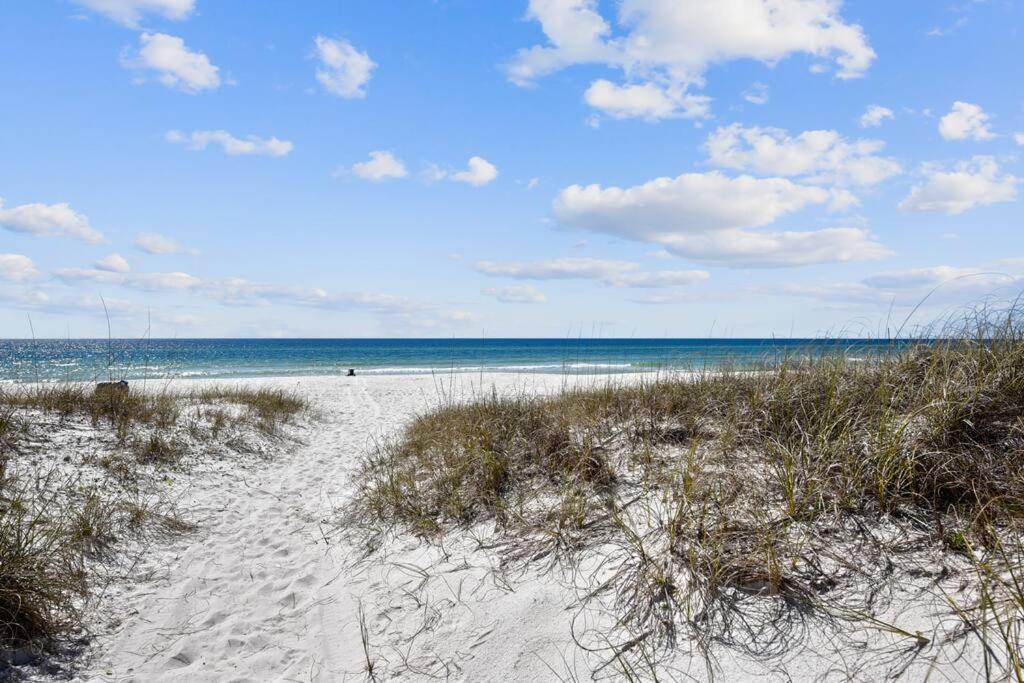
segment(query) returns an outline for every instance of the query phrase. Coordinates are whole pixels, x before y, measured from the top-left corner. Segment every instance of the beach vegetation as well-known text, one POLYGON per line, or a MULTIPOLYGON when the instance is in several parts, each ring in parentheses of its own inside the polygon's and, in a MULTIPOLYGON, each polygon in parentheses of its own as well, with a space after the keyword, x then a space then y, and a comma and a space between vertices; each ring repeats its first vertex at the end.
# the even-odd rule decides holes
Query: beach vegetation
POLYGON ((97 593, 98 567, 115 559, 127 540, 139 547, 194 528, 174 500, 166 498, 166 477, 193 469, 205 459, 257 452, 259 443, 276 443, 288 436, 284 429, 309 408, 305 400, 292 392, 267 388, 219 387, 180 390, 135 388, 113 391, 95 391, 91 384, 63 383, 4 386, 0 391, 0 654, 0 677, 4 677, 5 660, 32 660, 79 625, 83 612, 97 593))
POLYGON ((503 563, 562 569, 574 584, 590 623, 603 624, 573 638, 606 657, 603 665, 635 678, 647 678, 653 662, 683 646, 696 649, 713 668, 713 646, 734 647, 758 658, 791 651, 810 621, 837 635, 878 631, 893 639, 891 673, 898 676, 916 657, 937 659, 973 640, 988 678, 1024 678, 1024 329, 1017 311, 975 311, 966 319, 874 357, 796 355, 762 367, 567 387, 557 395, 492 391, 445 403, 414 419, 400 435, 383 441, 364 458, 357 476, 358 490, 344 522, 371 551, 390 533, 412 533, 437 542, 449 534, 491 526, 503 563), (905 627, 887 610, 895 593, 906 588, 944 606, 953 620, 929 633, 905 627))

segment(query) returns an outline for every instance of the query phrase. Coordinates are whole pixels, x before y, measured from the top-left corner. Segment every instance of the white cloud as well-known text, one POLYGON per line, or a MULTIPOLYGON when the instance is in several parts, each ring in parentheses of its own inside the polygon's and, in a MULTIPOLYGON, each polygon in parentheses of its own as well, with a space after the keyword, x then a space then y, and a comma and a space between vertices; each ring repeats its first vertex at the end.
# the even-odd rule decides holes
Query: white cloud
POLYGON ((612 287, 667 287, 688 285, 708 279, 709 274, 703 270, 643 272, 637 263, 626 261, 618 261, 581 257, 568 257, 536 262, 508 262, 482 261, 475 263, 476 270, 486 275, 531 280, 593 280, 612 287))
POLYGON ((315 39, 317 55, 321 65, 316 72, 316 78, 329 93, 346 98, 363 98, 366 94, 366 87, 377 65, 366 52, 361 52, 344 39, 332 39, 318 35, 315 39))
POLYGON ((185 247, 173 239, 157 233, 144 233, 138 235, 134 243, 137 248, 147 253, 156 255, 177 254, 196 254, 197 250, 185 247))
POLYGON ((835 193, 823 188, 798 184, 783 178, 728 177, 716 171, 705 173, 687 173, 674 178, 660 178, 630 188, 573 185, 562 190, 555 202, 555 215, 567 225, 659 245, 676 255, 706 262, 732 266, 768 267, 881 258, 890 253, 864 230, 856 228, 835 228, 806 232, 758 232, 753 230, 770 224, 783 215, 814 205, 823 205, 836 198, 835 193))
POLYGON ((23 282, 29 280, 38 276, 39 274, 32 260, 23 255, 0 253, 0 279, 18 282, 23 282))
POLYGON ((755 82, 743 93, 743 97, 746 101, 756 105, 763 105, 768 103, 769 99, 769 89, 767 85, 759 82, 755 82))
POLYGON ((921 168, 925 178, 924 183, 915 186, 909 195, 899 203, 898 208, 903 211, 941 211, 953 216, 976 207, 1015 200, 1017 193, 1017 186, 1022 180, 1008 174, 1001 174, 998 164, 994 158, 989 156, 975 156, 970 161, 960 162, 951 171, 934 164, 926 164, 921 168))
POLYGON ((14 232, 28 233, 39 236, 64 236, 95 244, 103 241, 102 234, 92 228, 87 217, 72 210, 67 203, 49 205, 38 203, 26 204, 4 209, 4 201, 0 198, 0 226, 14 232))
POLYGON ((531 285, 522 285, 499 288, 488 288, 484 290, 484 294, 495 298, 502 303, 518 303, 537 304, 546 302, 546 295, 531 285))
POLYGON ((1024 132, 1018 132, 1014 134, 1014 139, 1017 145, 1021 145, 1024 146, 1024 132))
POLYGON ((130 271, 130 266, 126 259, 117 253, 113 253, 94 262, 94 268, 98 270, 119 273, 126 273, 130 271))
POLYGON ((983 271, 977 268, 967 268, 947 266, 936 266, 934 267, 916 268, 884 272, 865 278, 862 282, 868 286, 883 289, 902 289, 930 287, 953 281, 970 280, 969 286, 977 288, 987 288, 1004 284, 1011 279, 1008 275, 983 271))
POLYGON ((405 165, 389 151, 371 151, 369 161, 352 164, 352 172, 361 178, 377 182, 392 179, 403 178, 408 175, 405 165))
POLYGON ((482 157, 474 156, 468 160, 468 166, 466 170, 453 173, 450 176, 451 180, 468 184, 475 186, 482 186, 491 182, 496 179, 498 175, 498 168, 482 157))
POLYGON ((879 127, 887 119, 893 119, 895 116, 893 111, 889 108, 873 104, 868 106, 864 113, 860 118, 860 125, 862 128, 873 127, 879 127))
POLYGON ((873 185, 901 172, 900 164, 893 159, 875 155, 885 147, 882 141, 861 139, 849 142, 836 131, 826 130, 805 131, 792 138, 786 131, 774 128, 744 127, 739 124, 717 129, 709 136, 706 146, 711 164, 721 167, 770 175, 803 177, 810 182, 849 183, 856 185, 873 185))
MULTIPOLYGON (((427 183, 435 183, 446 179, 451 181, 464 183, 476 186, 483 186, 495 180, 499 174, 496 166, 479 156, 474 156, 467 162, 467 168, 461 171, 447 170, 434 163, 428 163, 420 174, 420 178, 427 183)), ((532 188, 536 184, 528 184, 528 188, 532 188)))
POLYGON ((170 20, 179 21, 187 19, 195 9, 195 0, 72 0, 77 4, 88 8, 106 16, 116 22, 130 28, 138 28, 140 21, 145 14, 153 14, 170 20))
POLYGON ((189 149, 197 151, 204 150, 211 144, 220 145, 225 153, 232 156, 245 155, 258 155, 278 157, 283 157, 290 153, 294 147, 292 143, 275 137, 263 138, 253 135, 248 136, 244 139, 236 138, 226 131, 221 130, 211 131, 193 131, 189 135, 176 130, 166 132, 165 139, 169 142, 177 144, 185 144, 189 149))
POLYGON ((584 98, 588 105, 616 119, 639 118, 651 121, 668 118, 706 118, 709 114, 710 98, 689 94, 679 87, 663 87, 652 83, 617 85, 605 79, 600 79, 593 82, 584 94, 584 98))
POLYGON ((68 283, 85 282, 123 286, 127 288, 150 292, 162 291, 189 290, 198 288, 202 283, 200 279, 186 273, 178 272, 154 273, 142 273, 116 272, 108 270, 66 268, 56 270, 55 275, 60 279, 68 283))
POLYGON ((915 306, 925 303, 943 305, 979 298, 1001 288, 1016 289, 1024 285, 1022 276, 986 271, 979 268, 944 266, 937 266, 889 271, 870 276, 858 282, 841 282, 822 285, 788 284, 759 287, 758 291, 771 294, 809 298, 827 302, 842 302, 859 304, 915 306))
POLYGON ((555 202, 555 215, 566 224, 648 242, 683 232, 702 233, 728 229, 760 227, 769 224, 781 216, 814 204, 826 204, 831 194, 823 188, 797 184, 785 178, 755 178, 747 175, 731 178, 717 171, 704 173, 687 173, 673 178, 663 177, 629 188, 573 185, 562 190, 555 202))
POLYGON ((509 78, 516 84, 528 85, 545 75, 576 64, 599 64, 622 70, 629 83, 615 89, 601 85, 597 92, 606 96, 602 101, 619 105, 613 108, 620 116, 635 114, 648 119, 664 118, 669 103, 656 92, 673 93, 672 99, 678 99, 690 88, 704 85, 704 74, 711 65, 739 59, 754 59, 771 65, 797 52, 836 62, 838 78, 856 78, 866 71, 875 57, 860 26, 846 23, 839 14, 840 4, 837 0, 730 0, 710 3, 705 0, 623 0, 618 4, 617 31, 600 14, 597 0, 530 0, 527 17, 539 21, 548 43, 520 50, 506 67, 509 78))
POLYGON ((137 55, 126 57, 125 64, 131 68, 152 70, 158 73, 157 79, 166 87, 192 94, 205 90, 217 89, 221 83, 218 67, 212 64, 205 54, 188 50, 182 38, 160 33, 142 33, 139 38, 140 46, 137 55))
POLYGON ((961 140, 970 138, 976 140, 988 140, 995 137, 988 126, 989 118, 979 105, 964 102, 956 100, 950 112, 941 118, 938 129, 942 137, 948 140, 961 140))

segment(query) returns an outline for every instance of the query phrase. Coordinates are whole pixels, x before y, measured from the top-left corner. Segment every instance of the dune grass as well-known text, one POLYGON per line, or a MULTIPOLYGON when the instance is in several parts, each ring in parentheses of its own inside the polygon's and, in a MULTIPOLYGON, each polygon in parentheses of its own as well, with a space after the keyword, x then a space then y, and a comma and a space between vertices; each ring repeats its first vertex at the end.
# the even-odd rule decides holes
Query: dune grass
POLYGON ((79 621, 92 590, 91 564, 112 557, 124 539, 151 540, 190 528, 170 502, 161 499, 160 470, 186 468, 196 459, 217 452, 248 450, 244 440, 250 433, 278 439, 284 426, 307 408, 305 401, 293 393, 279 390, 217 387, 191 391, 144 391, 94 392, 92 385, 61 383, 9 387, 0 391, 0 650, 38 650, 69 632, 79 621))
POLYGON ((695 376, 564 391, 552 397, 496 393, 465 403, 452 402, 418 418, 397 438, 384 442, 361 463, 358 492, 347 519, 369 539, 396 526, 430 538, 487 523, 504 538, 507 560, 569 563, 576 578, 589 565, 589 597, 613 627, 605 637, 608 664, 628 676, 638 676, 681 641, 704 650, 718 642, 761 656, 783 652, 794 643, 796 624, 808 618, 886 630, 916 652, 969 638, 980 639, 986 675, 1024 680, 1021 657, 1024 635, 1024 327, 1012 313, 975 316, 954 335, 864 361, 852 361, 842 355, 790 360, 757 371, 710 372, 695 376), (886 584, 922 576, 961 624, 953 633, 923 634, 880 620, 886 584), (963 590, 947 592, 944 572, 959 572, 963 590))

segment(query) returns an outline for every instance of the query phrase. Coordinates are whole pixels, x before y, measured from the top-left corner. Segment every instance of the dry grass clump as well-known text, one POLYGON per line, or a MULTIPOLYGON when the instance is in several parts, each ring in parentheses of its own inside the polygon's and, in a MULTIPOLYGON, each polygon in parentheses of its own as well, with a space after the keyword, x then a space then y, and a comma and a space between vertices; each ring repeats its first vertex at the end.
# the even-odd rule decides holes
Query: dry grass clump
POLYGON ((69 625, 77 612, 77 601, 86 591, 82 552, 67 519, 55 518, 55 500, 50 496, 38 497, 8 472, 8 461, 0 458, 0 643, 6 646, 18 645, 59 632, 69 625))
POLYGON ((980 639, 984 665, 992 675, 1023 679, 1021 653, 1024 642, 1024 330, 1012 312, 998 319, 976 317, 969 330, 861 362, 837 356, 789 360, 758 371, 714 373, 592 389, 569 389, 554 397, 493 394, 469 403, 446 405, 414 421, 400 438, 380 445, 363 463, 350 521, 374 533, 395 524, 426 536, 489 521, 504 535, 508 559, 568 561, 577 579, 587 584, 584 601, 605 614, 607 664, 632 677, 679 642, 702 649, 719 642, 759 656, 786 651, 806 620, 880 629, 910 643, 913 654, 970 638, 980 639), (879 618, 894 584, 921 581, 949 607, 961 626, 925 636, 879 618))
POLYGON ((86 384, 52 384, 0 389, 0 679, 3 675, 3 652, 18 648, 36 652, 77 624, 93 587, 92 565, 114 559, 124 540, 151 541, 190 529, 172 504, 162 498, 168 470, 188 469, 201 456, 208 458, 255 450, 260 439, 279 438, 283 427, 307 407, 304 400, 290 392, 272 389, 218 388, 181 392, 124 390, 96 392, 86 384))

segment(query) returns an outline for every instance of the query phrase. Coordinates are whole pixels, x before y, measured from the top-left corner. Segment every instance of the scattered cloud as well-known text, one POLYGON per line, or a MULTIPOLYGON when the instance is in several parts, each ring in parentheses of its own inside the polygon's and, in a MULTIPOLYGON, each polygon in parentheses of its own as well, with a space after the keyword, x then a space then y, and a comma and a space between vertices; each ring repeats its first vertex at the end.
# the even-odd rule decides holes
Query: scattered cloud
POLYGON ((471 322, 476 318, 471 312, 445 308, 421 302, 404 296, 371 292, 332 292, 316 287, 304 287, 261 283, 238 277, 226 277, 218 279, 204 279, 182 272, 120 272, 95 268, 65 268, 54 271, 54 278, 66 284, 81 290, 83 283, 112 286, 149 293, 164 292, 183 292, 202 297, 226 306, 249 307, 263 307, 277 305, 314 308, 332 311, 358 311, 389 316, 390 330, 394 325, 425 329, 471 322))
POLYGON ((951 171, 937 164, 925 164, 922 168, 924 182, 913 187, 909 195, 898 204, 900 211, 940 211, 950 215, 956 215, 976 207, 1015 200, 1017 193, 1017 186, 1022 180, 1008 174, 1001 174, 997 161, 992 156, 975 156, 971 160, 958 163, 951 171))
POLYGON ((117 253, 113 253, 94 262, 94 268, 101 271, 106 271, 116 273, 126 273, 131 270, 130 266, 126 259, 117 253))
POLYGON ((181 21, 187 19, 195 9, 195 0, 71 0, 75 3, 99 13, 120 24, 129 28, 139 28, 139 23, 145 14, 151 14, 174 21, 181 21))
POLYGON ((353 164, 350 171, 361 178, 375 182, 403 178, 408 175, 407 169, 401 160, 396 157, 389 151, 370 151, 370 160, 353 164))
POLYGON ((780 217, 809 206, 826 204, 835 199, 835 193, 824 188, 798 184, 784 178, 755 178, 747 175, 731 178, 717 171, 703 173, 687 173, 674 178, 660 178, 629 188, 573 185, 562 190, 554 204, 555 216, 566 225, 659 245, 675 255, 698 261, 736 267, 773 267, 877 259, 891 254, 864 229, 839 227, 805 232, 764 232, 754 230, 771 224, 780 217))
POLYGON ((964 102, 956 100, 950 112, 941 118, 938 129, 942 137, 948 140, 958 140, 971 139, 981 141, 991 139, 995 137, 989 128, 989 117, 979 105, 964 102))
POLYGON ((263 138, 253 135, 248 136, 244 139, 237 138, 226 131, 221 130, 211 131, 194 131, 188 134, 172 129, 165 134, 165 138, 168 142, 186 145, 188 149, 196 151, 204 150, 211 144, 219 145, 225 153, 231 156, 250 155, 281 157, 288 155, 294 148, 292 143, 275 137, 263 138))
POLYGON ((222 84, 218 67, 212 64, 206 54, 189 50, 182 38, 161 33, 142 33, 139 37, 139 51, 133 55, 127 54, 122 60, 128 68, 157 71, 157 80, 166 87, 193 94, 206 90, 215 90, 222 84))
POLYGON ((1014 134, 1014 139, 1017 145, 1021 145, 1024 146, 1024 132, 1018 132, 1014 134))
POLYGON ((746 101, 756 105, 763 105, 769 103, 769 89, 767 85, 759 82, 755 82, 743 93, 743 97, 746 101))
POLYGON ((197 250, 183 246, 175 240, 169 237, 156 233, 144 233, 137 236, 134 243, 137 248, 147 253, 156 255, 179 254, 189 254, 194 255, 198 253, 197 250))
POLYGON ((888 271, 867 277, 857 282, 842 282, 823 285, 787 284, 759 287, 758 291, 769 294, 809 298, 830 303, 836 302, 868 305, 891 304, 903 306, 916 306, 925 302, 941 305, 974 300, 1001 288, 1019 288, 1024 286, 1024 277, 969 267, 956 267, 943 265, 888 271))
POLYGON ((482 157, 474 156, 469 159, 467 169, 462 171, 455 172, 450 174, 450 179, 454 181, 476 186, 482 186, 488 184, 497 178, 498 174, 497 167, 482 157))
POLYGON ((546 295, 531 285, 522 285, 520 286, 514 286, 498 288, 488 288, 484 290, 484 294, 495 298, 500 302, 505 303, 524 304, 537 304, 546 302, 546 295))
POLYGON ((860 118, 860 126, 864 128, 881 126, 884 121, 888 119, 892 119, 896 116, 891 109, 883 106, 873 104, 868 106, 864 113, 860 118))
POLYGON ((101 233, 92 228, 87 217, 74 211, 67 203, 48 205, 40 203, 25 204, 9 208, 4 208, 4 202, 0 198, 0 226, 10 231, 31 234, 38 236, 62 236, 77 239, 94 245, 103 241, 101 233))
POLYGON ((638 118, 650 121, 671 118, 708 118, 710 98, 687 93, 684 89, 676 86, 665 87, 652 83, 618 85, 604 79, 600 79, 593 82, 584 93, 584 99, 588 105, 615 119, 638 118))
POLYGON ((317 81, 331 94, 350 99, 366 97, 366 86, 367 86, 377 65, 366 52, 361 52, 345 39, 331 39, 318 34, 315 39, 316 52, 320 65, 316 72, 317 81))
POLYGON ((200 279, 183 272, 149 273, 134 273, 95 269, 65 268, 54 271, 54 275, 63 282, 70 284, 84 282, 119 286, 149 292, 181 290, 189 290, 197 288, 201 283, 200 279))
POLYGON ((533 280, 594 280, 611 287, 667 287, 688 285, 708 279, 709 273, 701 270, 643 272, 637 263, 632 262, 580 257, 568 257, 535 262, 516 262, 478 261, 475 266, 478 272, 491 276, 533 280))
POLYGON ((933 287, 942 283, 970 278, 976 280, 971 286, 980 287, 998 286, 1006 283, 1011 277, 1005 274, 987 272, 977 268, 967 268, 947 266, 930 267, 906 269, 883 272, 866 278, 861 282, 871 287, 882 289, 907 289, 927 287, 933 287))
POLYGON ((886 146, 881 141, 863 139, 848 141, 834 130, 808 130, 792 138, 786 131, 775 128, 744 127, 737 123, 718 129, 710 135, 706 143, 710 163, 716 166, 761 174, 803 178, 809 182, 819 182, 861 185, 875 185, 902 171, 900 164, 893 159, 876 155, 886 146))
POLYGON ((0 280, 5 280, 17 282, 23 282, 37 277, 39 273, 32 260, 23 255, 0 253, 0 280))
POLYGON ((739 59, 754 59, 770 65, 799 52, 819 58, 819 71, 831 60, 836 64, 836 76, 843 79, 861 77, 876 57, 859 25, 846 23, 839 14, 840 3, 833 0, 733 0, 727 3, 709 3, 704 0, 623 0, 618 7, 617 24, 615 28, 600 14, 597 0, 530 0, 527 17, 539 22, 548 43, 519 50, 506 67, 509 80, 521 86, 530 85, 543 76, 577 64, 598 64, 621 70, 628 81, 618 86, 604 79, 596 80, 587 91, 586 101, 619 119, 632 116, 650 120, 680 116, 706 116, 708 99, 687 94, 691 88, 704 86, 704 74, 711 65, 739 59))

